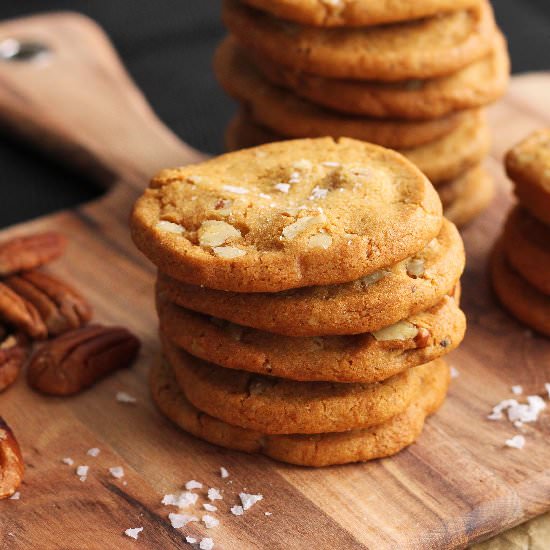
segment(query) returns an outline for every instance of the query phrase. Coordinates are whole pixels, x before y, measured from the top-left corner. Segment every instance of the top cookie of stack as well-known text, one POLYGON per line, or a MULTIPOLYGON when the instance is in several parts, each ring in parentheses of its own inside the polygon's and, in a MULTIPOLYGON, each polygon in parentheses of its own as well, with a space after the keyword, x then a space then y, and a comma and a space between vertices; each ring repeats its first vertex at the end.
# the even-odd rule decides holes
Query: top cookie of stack
POLYGON ((484 208, 492 197, 493 183, 480 166, 489 149, 490 139, 482 108, 502 96, 508 82, 509 62, 505 40, 496 26, 488 0, 427 0, 390 2, 379 0, 224 0, 223 17, 232 35, 219 47, 215 62, 216 75, 228 93, 242 103, 243 109, 226 133, 228 149, 237 149, 280 139, 327 136, 356 138, 399 150, 419 167, 440 190, 448 215, 459 224, 466 223, 484 208))
POLYGON ((161 271, 181 281, 220 290, 240 292, 275 292, 306 286, 344 283, 358 279, 414 255, 440 233, 442 222, 441 203, 431 184, 423 174, 399 154, 380 147, 349 139, 321 138, 277 143, 222 156, 200 164, 161 172, 135 206, 132 221, 133 236, 137 245, 161 271))

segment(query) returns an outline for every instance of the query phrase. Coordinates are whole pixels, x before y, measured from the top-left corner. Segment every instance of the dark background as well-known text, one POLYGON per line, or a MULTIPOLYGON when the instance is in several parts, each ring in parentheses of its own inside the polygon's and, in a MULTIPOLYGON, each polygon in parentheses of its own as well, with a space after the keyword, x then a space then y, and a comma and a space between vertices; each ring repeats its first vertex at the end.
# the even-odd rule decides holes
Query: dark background
MULTIPOLYGON (((80 11, 96 19, 107 31, 136 82, 143 91, 162 120, 183 139, 197 148, 212 153, 221 153, 223 129, 233 110, 233 105, 216 84, 211 69, 211 60, 214 48, 224 34, 219 18, 220 0, 2 0, 0 4, 0 20, 46 10, 71 10, 80 11)), ((90 199, 97 194, 97 189, 89 182, 0 133, 0 226, 5 226, 90 199)), ((550 0, 493 0, 499 23, 509 39, 514 72, 550 70, 550 0)))

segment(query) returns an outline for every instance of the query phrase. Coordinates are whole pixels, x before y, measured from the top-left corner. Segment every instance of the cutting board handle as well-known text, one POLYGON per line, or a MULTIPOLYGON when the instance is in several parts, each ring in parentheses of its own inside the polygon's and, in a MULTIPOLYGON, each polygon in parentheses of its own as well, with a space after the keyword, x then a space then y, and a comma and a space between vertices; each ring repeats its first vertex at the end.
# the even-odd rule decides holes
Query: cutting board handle
POLYGON ((105 33, 96 23, 82 15, 68 12, 39 15, 0 23, 0 124, 49 153, 53 153, 63 162, 72 164, 107 186, 117 179, 142 190, 151 176, 161 168, 182 165, 200 160, 202 155, 181 141, 159 121, 127 73, 105 33))

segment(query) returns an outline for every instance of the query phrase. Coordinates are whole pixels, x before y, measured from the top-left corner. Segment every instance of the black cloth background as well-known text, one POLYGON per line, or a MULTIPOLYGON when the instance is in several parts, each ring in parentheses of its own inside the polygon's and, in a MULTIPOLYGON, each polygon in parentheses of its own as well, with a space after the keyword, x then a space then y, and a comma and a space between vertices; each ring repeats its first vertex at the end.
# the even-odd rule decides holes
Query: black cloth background
MULTIPOLYGON (((213 153, 221 153, 223 130, 235 107, 217 85, 211 70, 211 59, 215 47, 224 34, 219 18, 220 0, 5 0, 0 3, 0 19, 53 10, 74 10, 87 14, 99 22, 109 34, 131 74, 162 120, 183 139, 199 149, 213 153)), ((98 191, 91 183, 10 138, 0 135, 0 227, 73 205, 92 198, 98 191)), ((509 39, 514 71, 550 70, 550 0, 494 0, 493 4, 500 24, 509 39)))

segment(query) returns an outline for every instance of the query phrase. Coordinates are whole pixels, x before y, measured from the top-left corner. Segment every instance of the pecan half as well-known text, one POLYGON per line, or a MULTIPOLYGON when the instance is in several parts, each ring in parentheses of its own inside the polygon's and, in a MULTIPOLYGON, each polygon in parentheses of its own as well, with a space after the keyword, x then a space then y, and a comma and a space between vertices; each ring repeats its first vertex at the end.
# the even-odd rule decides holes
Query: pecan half
POLYGON ((34 339, 43 339, 47 337, 47 328, 35 306, 19 295, 2 282, 0 282, 0 320, 4 321, 8 324, 16 327, 34 339))
POLYGON ((113 327, 109 328, 97 325, 92 325, 74 330, 46 343, 39 349, 30 362, 27 374, 29 385, 39 391, 53 395, 72 395, 92 385, 101 378, 118 369, 130 366, 140 349, 140 341, 125 328, 113 327))
POLYGON ((36 268, 49 262, 61 256, 64 252, 66 248, 66 240, 64 236, 55 232, 48 232, 26 236, 14 238, 0 244, 0 276, 5 276, 19 272, 36 268))
POLYGON ((0 393, 11 385, 17 378, 20 371, 27 357, 29 350, 29 344, 26 338, 21 335, 6 335, 3 330, 3 334, 0 334, 0 393))
POLYGON ((20 296, 32 304, 39 313, 47 328, 50 336, 55 336, 72 329, 78 328, 90 321, 92 314, 92 309, 86 300, 73 288, 55 277, 39 271, 31 271, 7 278, 4 283, 20 296))
POLYGON ((14 494, 22 482, 24 471, 24 463, 19 445, 12 431, 2 417, 0 417, 0 499, 7 498, 14 494))
POLYGON ((426 348, 430 344, 431 334, 429 330, 423 327, 418 327, 418 333, 414 340, 418 349, 426 348))

